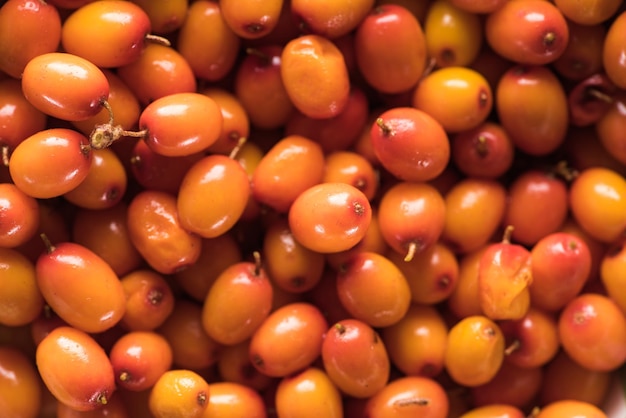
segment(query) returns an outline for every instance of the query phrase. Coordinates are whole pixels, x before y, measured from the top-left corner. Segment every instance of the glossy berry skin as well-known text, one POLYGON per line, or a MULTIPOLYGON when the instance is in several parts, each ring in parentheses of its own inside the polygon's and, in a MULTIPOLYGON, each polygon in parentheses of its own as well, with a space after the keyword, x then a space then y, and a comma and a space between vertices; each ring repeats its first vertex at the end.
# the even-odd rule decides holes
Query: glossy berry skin
POLYGON ((39 205, 36 199, 24 193, 12 183, 0 183, 0 247, 7 248, 17 247, 25 243, 33 237, 39 228, 40 220, 39 205))
POLYGON ((572 300, 565 306, 559 317, 558 326, 559 337, 563 348, 570 357, 579 364, 588 369, 596 371, 609 371, 614 370, 622 365, 626 359, 626 319, 616 303, 606 296, 592 293, 583 293, 572 300))
POLYGON ((0 405, 4 414, 10 417, 34 418, 40 416, 40 412, 43 404, 42 400, 43 388, 40 378, 34 365, 25 353, 21 352, 18 348, 9 346, 4 346, 0 348, 0 367, 6 371, 0 378, 0 389, 3 395, 0 405))
POLYGON ((626 12, 621 12, 611 24, 604 39, 602 61, 607 75, 614 84, 621 88, 626 88, 626 66, 620 58, 625 52, 624 45, 624 30, 626 26, 626 12))
POLYGON ((389 378, 390 368, 390 362, 383 342, 375 330, 364 322, 354 319, 346 319, 335 324, 329 329, 324 339, 321 354, 324 368, 335 385, 344 393, 350 396, 361 398, 366 398, 372 396, 386 385, 389 378))
POLYGON ((27 138, 18 145, 11 155, 9 162, 9 170, 14 184, 23 192, 35 198, 50 198, 59 196, 72 190, 80 184, 88 175, 93 157, 87 138, 78 132, 67 128, 53 128, 38 132, 27 138))
POLYGON ((608 415, 596 406, 588 402, 575 400, 560 400, 552 402, 541 408, 535 417, 538 418, 608 418, 608 415))
POLYGON ((317 359, 321 352, 324 335, 328 329, 328 325, 320 310, 314 305, 303 302, 294 302, 283 306, 274 311, 269 315, 252 336, 249 345, 249 358, 255 368, 265 375, 273 377, 283 377, 308 367, 317 359))
POLYGON ((146 12, 139 6, 130 1, 112 0, 105 0, 92 2, 77 9, 66 18, 63 24, 61 41, 64 51, 83 57, 99 67, 106 68, 112 68, 126 65, 136 60, 143 52, 146 35, 151 31, 151 22, 146 12))
POLYGON ((531 254, 525 247, 507 242, 490 244, 480 259, 478 283, 481 306, 486 316, 493 320, 512 319, 519 319, 527 313, 530 305, 530 296, 529 287, 532 282, 531 254))
POLYGON ((180 223, 182 227, 191 232, 205 238, 214 238, 223 234, 232 228, 240 218, 244 211, 250 195, 250 187, 248 177, 243 167, 235 160, 222 155, 209 155, 198 161, 189 168, 181 183, 177 198, 177 209, 180 223))
POLYGON ((217 141, 221 132, 223 119, 220 108, 214 100, 207 96, 199 93, 175 93, 157 99, 144 108, 139 119, 139 128, 148 130, 143 140, 154 151, 162 155, 171 157, 186 156, 203 151, 217 141))
POLYGON ((427 46, 424 33, 421 25, 415 16, 406 8, 400 5, 392 4, 385 4, 374 7, 362 21, 356 29, 354 37, 354 50, 357 67, 362 74, 367 83, 378 91, 385 93, 398 93, 407 91, 416 85, 426 67, 427 46))
POLYGON ((408 181, 427 181, 433 179, 443 172, 450 158, 450 147, 448 137, 442 125, 426 112, 415 108, 405 107, 398 107, 383 112, 372 125, 370 132, 373 150, 380 163, 398 179, 408 181))
POLYGON ((102 102, 108 98, 110 87, 105 75, 96 65, 81 57, 63 52, 52 52, 36 56, 27 63, 22 74, 22 89, 25 97, 31 104, 42 112, 60 119, 71 121, 85 120, 98 114, 102 108, 102 102))
POLYGON ((14 78, 18 79, 22 77, 22 72, 29 61, 39 55, 56 51, 61 41, 61 19, 57 8, 46 2, 31 0, 11 0, 3 3, 0 9, 0 50, 3 51, 0 57, 0 71, 4 72, 14 78))
POLYGON ((286 417, 315 418, 315 417, 340 418, 344 416, 341 393, 324 370, 316 367, 309 367, 293 375, 282 378, 278 383, 273 401, 275 405, 277 416, 286 417))
POLYGON ((104 349, 87 333, 68 326, 62 326, 53 330, 39 343, 36 353, 36 364, 44 383, 56 399, 74 409, 81 411, 92 411, 107 403, 109 399, 115 390, 115 381, 113 368, 104 349))
POLYGON ((419 376, 405 376, 392 381, 376 394, 367 400, 364 409, 364 417, 369 418, 387 417, 408 418, 419 416, 425 418, 446 418, 450 409, 450 403, 447 395, 442 385, 433 379, 419 376))
POLYGON ((359 190, 353 186, 343 183, 322 183, 306 190, 299 195, 290 208, 288 214, 289 226, 295 239, 311 250, 323 253, 330 253, 344 251, 355 245, 364 237, 371 220, 372 210, 367 197, 359 190))
POLYGON ((114 326, 123 316, 126 304, 126 297, 118 277, 108 264, 100 257, 85 247, 71 242, 63 242, 52 247, 38 258, 36 265, 37 282, 46 301, 59 316, 69 324, 86 332, 96 333, 104 331, 114 326), (85 281, 85 277, 89 277, 89 281, 85 281))
POLYGON ((220 344, 233 345, 244 342, 250 338, 269 314, 272 308, 273 290, 271 282, 263 269, 251 262, 242 261, 234 264, 225 269, 215 280, 210 288, 203 305, 202 324, 205 331, 209 336, 220 344))
POLYGON ((565 18, 558 8, 552 3, 539 0, 525 0, 517 2, 507 2, 494 12, 489 14, 485 24, 485 34, 486 40, 496 53, 512 61, 523 64, 536 65, 543 65, 555 61, 564 52, 569 40, 569 31, 565 18))
POLYGON ((337 116, 345 107, 348 101, 350 90, 350 82, 348 72, 344 58, 340 50, 329 40, 318 35, 305 35, 294 39, 285 45, 282 51, 280 72, 287 93, 296 108, 304 114, 312 118, 321 119, 337 116), (302 80, 308 80, 304 84, 302 80))

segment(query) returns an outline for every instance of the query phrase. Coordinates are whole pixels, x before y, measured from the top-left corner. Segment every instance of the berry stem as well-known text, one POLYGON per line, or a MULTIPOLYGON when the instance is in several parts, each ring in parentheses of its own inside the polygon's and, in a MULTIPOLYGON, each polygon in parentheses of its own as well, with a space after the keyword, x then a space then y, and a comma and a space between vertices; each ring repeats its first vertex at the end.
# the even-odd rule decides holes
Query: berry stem
POLYGON ((146 34, 144 38, 146 42, 154 43, 160 45, 170 47, 171 43, 167 38, 160 36, 152 34, 146 34))
POLYGON ((50 254, 54 251, 56 247, 55 247, 45 233, 41 233, 40 236, 44 244, 47 253, 50 254))
POLYGON ((247 138, 243 136, 239 138, 237 143, 234 148, 233 148, 229 154, 229 158, 231 159, 235 159, 240 150, 247 140, 247 138))

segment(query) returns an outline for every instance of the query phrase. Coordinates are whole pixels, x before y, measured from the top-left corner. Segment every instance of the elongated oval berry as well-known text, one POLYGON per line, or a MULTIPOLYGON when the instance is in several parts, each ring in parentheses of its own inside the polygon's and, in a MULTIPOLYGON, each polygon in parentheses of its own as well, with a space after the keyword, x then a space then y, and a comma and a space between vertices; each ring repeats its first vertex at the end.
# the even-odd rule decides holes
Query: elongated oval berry
POLYGON ((70 242, 64 242, 54 245, 47 243, 47 251, 38 258, 35 266, 37 282, 44 298, 56 314, 69 324, 85 332, 94 333, 105 331, 119 322, 124 314, 126 303, 126 299, 124 291, 118 277, 109 265, 98 255, 82 245, 70 242))
POLYGON ((78 411, 91 411, 106 404, 115 390, 115 381, 113 368, 105 351, 89 334, 68 326, 62 326, 54 329, 38 344, 36 352, 36 362, 39 373, 43 381, 54 397, 64 404, 78 411))
POLYGON ((182 227, 191 232, 205 238, 213 238, 221 235, 230 230, 243 214, 250 196, 250 185, 247 173, 238 161, 229 157, 215 154, 207 156, 192 165, 182 180, 177 198, 177 209, 180 223, 182 227))
POLYGON ((96 115, 101 111, 103 101, 108 99, 110 86, 105 74, 96 65, 81 57, 63 52, 52 52, 36 56, 27 63, 22 74, 22 89, 25 97, 32 105, 44 113, 57 118, 69 121, 78 121, 87 119, 96 115))

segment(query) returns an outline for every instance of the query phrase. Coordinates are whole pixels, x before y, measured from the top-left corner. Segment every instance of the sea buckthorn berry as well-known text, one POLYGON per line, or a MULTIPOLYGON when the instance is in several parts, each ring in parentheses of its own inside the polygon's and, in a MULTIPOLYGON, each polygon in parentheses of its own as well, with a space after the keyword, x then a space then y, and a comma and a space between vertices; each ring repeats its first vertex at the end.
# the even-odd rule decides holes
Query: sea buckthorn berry
POLYGON ((495 52, 510 60, 521 64, 536 65, 543 65, 553 62, 561 56, 569 42, 569 32, 566 20, 560 10, 554 4, 540 0, 521 0, 523 1, 506 2, 500 7, 488 15, 485 21, 485 38, 487 42, 495 52))
POLYGON ((364 407, 365 416, 369 418, 394 416, 398 418, 408 418, 418 416, 426 418, 446 418, 450 409, 450 403, 447 395, 442 385, 432 378, 417 376, 405 376, 392 381, 377 393, 368 399, 364 407))
POLYGON ((582 80, 581 80, 570 89, 568 93, 568 103, 570 114, 570 124, 576 126, 588 126, 596 124, 601 120, 605 119, 608 121, 603 128, 597 127, 598 133, 603 132, 599 136, 604 139, 606 133, 607 140, 604 144, 609 147, 611 151, 617 151, 619 159, 623 159, 623 153, 618 146, 610 146, 618 141, 611 141, 613 128, 611 123, 616 122, 619 126, 622 118, 618 111, 615 109, 621 99, 616 87, 608 78, 604 73, 596 73, 582 80), (605 118, 606 115, 611 113, 613 117, 605 118))
POLYGON ((126 308, 123 316, 120 321, 120 326, 130 331, 151 331, 161 326, 174 310, 175 300, 174 292, 165 278, 161 275, 149 269, 137 269, 119 278, 126 297, 126 308))
POLYGON ((427 46, 425 36, 421 25, 415 16, 406 8, 400 5, 392 4, 383 4, 373 8, 355 30, 354 49, 357 66, 367 83, 375 89, 383 93, 398 93, 407 91, 416 85, 426 68, 427 46))
POLYGON ((474 387, 487 383, 496 375, 504 360, 505 341, 502 332, 497 324, 483 315, 465 317, 452 326, 448 334, 448 342, 446 346, 444 361, 445 368, 454 381, 465 386, 474 387))
POLYGON ((385 346, 378 334, 370 325, 355 319, 346 319, 332 325, 326 334, 322 347, 321 357, 324 365, 324 369, 332 381, 339 389, 343 393, 353 397, 362 398, 367 398, 374 395, 387 384, 390 373, 390 363, 385 346))
POLYGON ((299 135, 290 135, 280 140, 269 149, 259 162, 253 173, 251 180, 252 188, 252 194, 257 201, 279 212, 286 213, 299 195, 307 189, 321 183, 323 179, 325 163, 324 153, 320 145, 312 140, 299 135))
POLYGON ((8 248, 0 248, 0 324, 11 326, 20 326, 29 324, 39 316, 44 306, 44 299, 38 286, 34 264, 25 256, 16 250, 8 248))
POLYGON ((10 417, 32 418, 39 417, 42 402, 41 398, 44 390, 36 369, 26 354, 13 347, 7 346, 0 346, 0 366, 4 372, 0 376, 0 389, 3 395, 0 403, 3 413, 10 417))
POLYGON ((218 351, 222 346, 208 336, 202 325, 202 305, 192 301, 178 298, 175 302, 174 309, 164 322, 156 331, 166 338, 172 349, 174 366, 194 370, 205 370, 216 363, 218 359, 218 351))
POLYGON ((446 131, 451 133, 474 129, 486 120, 492 110, 493 100, 491 89, 486 79, 478 72, 470 68, 454 66, 449 66, 432 72, 421 79, 413 93, 412 104, 418 109, 422 110, 437 120, 446 131), (452 103, 443 97, 456 97, 452 103))
MULTIPOLYGON (((8 151, 7 155, 22 141, 28 137, 46 128, 47 116, 28 101, 23 94, 20 81, 12 78, 8 78, 0 81, 0 117, 0 147, 7 147, 7 150, 2 149, 2 158, 5 158, 4 153, 8 151)), ((1 162, 6 165, 6 161, 1 162)))
POLYGON ((61 326, 51 331, 37 346, 36 357, 37 368, 44 383, 56 399, 74 409, 81 411, 92 411, 107 403, 116 390, 114 372, 110 361, 105 351, 89 334, 74 328, 66 326, 61 326))
POLYGON ((401 270, 390 260, 382 255, 370 252, 362 252, 354 255, 343 265, 339 268, 336 281, 336 289, 343 307, 354 317, 374 327, 385 327, 398 322, 408 311, 411 301, 410 289, 406 278, 401 270))
POLYGON ((0 247, 7 248, 17 247, 24 244, 34 236, 38 230, 40 221, 40 208, 37 199, 28 195, 12 183, 0 183, 0 247))
POLYGON ((556 232, 566 219, 568 212, 568 193, 566 183, 557 177, 555 173, 546 172, 539 170, 531 169, 521 173, 514 178, 508 188, 507 206, 502 221, 504 225, 510 225, 514 226, 511 237, 513 241, 526 245, 533 245, 544 236, 556 232))
POLYGON ((44 113, 57 118, 69 121, 83 120, 92 117, 100 112, 104 101, 108 98, 110 87, 105 75, 96 65, 81 57, 66 52, 52 52, 36 56, 27 63, 22 73, 22 89, 25 97, 32 105, 44 113))
POLYGON ((450 248, 440 241, 432 246, 417 254, 409 261, 404 260, 405 256, 395 251, 388 251, 387 256, 404 274, 411 290, 411 300, 416 303, 429 304, 434 304, 445 301, 455 289, 458 279, 458 266, 457 257, 450 248))
POLYGON ((498 403, 496 404, 474 407, 464 413, 460 418, 489 418, 493 417, 510 418, 525 418, 526 416, 522 410, 514 406, 498 403))
POLYGON ((98 67, 111 68, 123 66, 133 62, 142 54, 147 38, 151 29, 151 22, 146 12, 139 6, 130 1, 112 0, 89 2, 73 11, 63 22, 61 43, 66 52, 83 57, 98 67))
POLYGON ((214 154, 207 156, 193 164, 189 169, 183 179, 177 197, 177 208, 178 216, 181 227, 204 238, 213 238, 223 234, 230 230, 243 214, 250 196, 250 185, 247 173, 238 161, 223 155, 214 154))
POLYGON ((502 242, 490 244, 481 256, 478 277, 479 298, 484 314, 491 319, 496 320, 521 318, 527 313, 530 306, 530 294, 529 287, 532 283, 531 252, 523 246, 509 242, 512 229, 509 225, 505 230, 502 242))
POLYGON ((344 182, 357 188, 363 192, 370 201, 375 197, 379 187, 379 176, 372 164, 364 157, 353 151, 335 151, 326 155, 323 182, 344 182))
POLYGON ((537 418, 608 418, 607 414, 596 406, 587 402, 571 400, 562 400, 553 402, 542 407, 535 416, 537 418))
POLYGON ((406 261, 410 261, 414 256, 435 244, 441 236, 444 226, 446 209, 444 199, 435 187, 426 183, 414 182, 398 182, 385 191, 378 206, 378 220, 382 236, 390 247, 400 254, 404 255, 406 261))
MULTIPOLYGON (((607 103, 606 97, 602 96, 607 90, 611 91, 614 87, 605 85, 602 79, 597 82, 604 84, 596 87, 590 87, 599 91, 602 98, 596 101, 596 110, 594 119, 599 118, 595 121, 595 129, 600 143, 607 153, 620 163, 619 172, 623 172, 623 168, 626 163, 626 152, 619 138, 619 133, 626 124, 626 119, 623 114, 622 110, 623 106, 626 101, 626 95, 621 92, 614 94, 608 94, 614 98, 607 103)), ((605 166, 607 169, 612 167, 605 166)))
POLYGON ((398 322, 381 330, 381 335, 392 364, 405 374, 409 376, 421 376, 434 378, 442 372, 444 367, 444 354, 448 336, 448 327, 441 314, 435 307, 418 304, 412 304, 404 317, 398 322))
POLYGON ((167 371, 160 376, 154 386, 150 389, 149 402, 149 409, 155 418, 201 418, 207 408, 209 403, 210 391, 209 385, 203 377, 194 371, 182 369, 175 369, 167 371))
POLYGON ((309 367, 291 376, 285 377, 280 380, 276 389, 274 401, 277 416, 286 417, 316 417, 339 418, 343 417, 343 408, 341 394, 335 385, 324 370, 314 367, 309 367))
POLYGON ((158 333, 147 331, 133 331, 122 335, 112 346, 109 356, 116 378, 116 383, 119 387, 127 390, 140 391, 150 389, 162 374, 169 370, 172 364, 172 350, 167 340, 158 333))
POLYGON ((280 72, 286 91, 294 106, 302 113, 312 118, 323 119, 336 116, 344 109, 348 101, 350 90, 350 82, 348 72, 344 58, 340 50, 328 39, 318 35, 303 35, 288 42, 284 47, 281 54, 280 72), (301 80, 307 80, 304 84, 301 80))
POLYGON ((167 156, 185 156, 206 150, 211 145, 216 142, 221 133, 223 119, 220 108, 214 100, 205 95, 197 93, 176 93, 157 99, 144 108, 139 119, 139 129, 147 130, 144 140, 148 146, 158 153, 167 156))
POLYGON ((515 154, 515 148, 508 133, 503 129, 501 125, 493 122, 488 121, 471 130, 458 133, 451 137, 451 158, 456 168, 468 177, 496 179, 503 175, 512 167, 515 154))
POLYGON ((245 55, 235 71, 233 91, 245 109, 253 126, 262 129, 269 129, 282 128, 295 110, 294 106, 285 87, 281 73, 283 47, 276 45, 263 45, 253 48, 247 49, 245 55))
POLYGON ((537 368, 546 365, 557 355, 560 348, 557 325, 557 319, 555 315, 531 306, 526 315, 521 319, 500 321, 498 324, 505 338, 506 346, 506 356, 504 362, 513 364, 519 367, 528 368, 537 368))
MULTIPOLYGON (((241 40, 226 22, 223 13, 222 2, 215 2, 203 0, 190 3, 179 31, 177 41, 176 48, 187 61, 197 77, 204 80, 215 81, 222 79, 233 69, 240 49, 241 40)), ((176 2, 160 2, 166 4, 176 2)))
POLYGON ((555 0, 554 3, 567 19, 578 24, 589 26, 599 24, 613 17, 620 8, 621 2, 618 0, 586 1, 580 3, 570 0, 555 0))
MULTIPOLYGON (((140 267, 143 262, 143 259, 130 240, 127 224, 127 203, 119 202, 111 208, 94 210, 88 209, 80 209, 75 212, 71 226, 71 240, 90 249, 106 261, 116 273, 120 277, 140 267)), ((58 239, 49 232, 45 232, 52 239, 58 239)))
POLYGON ((219 4, 225 21, 238 36, 245 39, 253 39, 260 38, 273 31, 277 24, 283 5, 283 0, 272 0, 261 3, 255 0, 246 0, 242 1, 232 0, 220 0, 219 4))
MULTIPOLYGON (((245 109, 239 99, 231 92, 222 88, 210 87, 200 91, 200 93, 206 95, 214 100, 219 107, 222 115, 222 126, 219 137, 212 145, 208 147, 207 151, 213 153, 230 154, 238 146, 244 147, 240 143, 248 138, 250 133, 250 125, 248 116, 245 109)), ((241 147, 237 153, 237 155, 241 154, 241 147)))
POLYGON ((580 80, 602 71, 603 65, 603 47, 607 31, 607 28, 603 24, 587 25, 581 25, 568 20, 569 38, 569 42, 562 55, 552 63, 552 66, 559 75, 567 79, 574 80, 580 80))
POLYGON ((21 78, 25 67, 29 61, 40 55, 56 51, 60 45, 61 37, 61 18, 56 7, 46 2, 31 0, 9 0, 0 7, 0 48, 3 52, 0 57, 0 71, 4 72, 10 76, 17 79, 21 78))
POLYGON ((581 292, 591 273, 592 261, 590 251, 585 241, 575 235, 562 232, 555 232, 546 235, 533 245, 531 251, 531 267, 533 280, 529 287, 532 305, 547 311, 558 311, 581 292))
POLYGON ((600 278, 608 296, 615 301, 622 311, 626 313, 626 298, 622 291, 626 277, 623 273, 626 260, 626 239, 621 238, 612 245, 602 254, 600 264, 600 278))
POLYGON ((597 406, 602 405, 605 401, 610 390, 613 374, 608 371, 597 371, 591 370, 579 364, 566 354, 562 349, 545 367, 544 377, 544 381, 538 397, 538 401, 540 405, 545 405, 556 401, 569 400, 573 400, 587 402, 597 406))
POLYGON ((464 10, 456 6, 454 2, 439 0, 430 3, 424 24, 424 32, 429 56, 433 57, 438 67, 459 66, 469 66, 478 55, 483 43, 483 32, 480 17, 475 13, 464 10))
POLYGON ((445 196, 445 223, 442 234, 442 240, 449 245, 452 250, 459 253, 467 253, 478 249, 490 241, 500 226, 506 210, 507 198, 507 193, 504 185, 495 180, 470 178, 459 180, 448 192, 445 196))
POLYGON ((452 314, 454 318, 459 319, 474 315, 479 315, 483 314, 482 308, 480 302, 478 286, 478 275, 481 257, 490 244, 488 244, 476 250, 459 256, 459 275, 456 286, 446 301, 446 306, 452 314))
POLYGON ((328 329, 328 325, 321 311, 314 305, 303 302, 294 302, 281 307, 271 313, 260 326, 252 336, 249 347, 249 357, 255 368, 264 374, 273 377, 283 377, 308 367, 319 357, 325 333, 328 329))
POLYGON ((325 37, 331 39, 335 39, 347 34, 357 27, 362 20, 370 11, 374 4, 374 0, 361 0, 351 3, 336 2, 331 0, 324 2, 315 2, 307 0, 295 0, 291 2, 291 11, 302 24, 305 30, 325 37))
POLYGON ((127 186, 127 176, 125 168, 115 152, 110 149, 97 149, 92 151, 92 161, 86 178, 76 187, 63 195, 64 198, 78 207, 89 209, 104 209, 112 207, 122 200, 125 194, 127 186))
POLYGON ((581 365, 591 370, 602 371, 611 371, 621 366, 626 358, 626 318, 616 303, 607 296, 591 293, 583 293, 571 300, 561 311, 558 322, 559 337, 563 348, 572 359, 581 365))
POLYGON ((128 207, 127 221, 129 236, 136 249, 153 269, 162 274, 171 274, 193 263, 198 259, 201 249, 201 237, 190 232, 183 228, 180 222, 176 196, 164 192, 144 190, 133 197, 128 207))
POLYGON ((49 306, 64 320, 69 324, 85 332, 96 333, 104 331, 111 328, 120 321, 125 311, 126 301, 124 291, 118 277, 108 264, 100 257, 84 246, 71 242, 65 242, 54 244, 47 242, 47 251, 39 257, 35 265, 37 281, 41 292, 49 306), (89 277, 88 282, 83 279, 89 277))
POLYGON ((450 156, 450 146, 448 137, 442 125, 435 118, 424 111, 409 107, 396 107, 383 112, 379 116, 371 126, 370 132, 373 149, 377 159, 390 173, 400 180, 418 182, 432 180, 441 174, 449 162, 450 156))
POLYGON ((191 93, 197 91, 197 81, 190 65, 181 53, 175 49, 161 44, 150 43, 145 46, 143 53, 131 63, 117 68, 117 74, 131 89, 135 94, 141 105, 146 106, 155 100, 176 93, 191 93))
POLYGON ((260 258, 253 262, 244 261, 232 265, 224 270, 213 283, 210 288, 203 305, 202 318, 202 325, 209 337, 221 344, 228 345, 234 345, 242 342, 250 338, 270 313, 272 307, 273 289, 265 270, 261 266, 260 258))
POLYGON ((261 395, 251 388, 244 385, 232 382, 225 382, 214 382, 209 385, 210 391, 209 403, 204 415, 206 417, 217 417, 221 416, 226 417, 266 418, 267 416, 265 403, 261 395))
POLYGON ((342 183, 321 183, 303 191, 296 199, 289 209, 288 214, 289 227, 295 239, 309 249, 322 253, 330 253, 344 251, 357 244, 365 235, 371 221, 372 209, 366 196, 358 189, 348 184, 342 183))
POLYGON ((626 12, 622 12, 617 15, 608 28, 602 49, 603 53, 602 59, 605 72, 614 84, 621 88, 626 88, 626 67, 620 58, 626 52, 624 46, 624 30, 626 26, 626 12))
POLYGON ((581 171, 571 184, 569 190, 569 204, 572 215, 583 230, 599 241, 608 243, 617 240, 623 233, 626 227, 626 181, 623 176, 612 170, 601 167, 592 167, 581 171))
POLYGON ((150 21, 152 32, 156 34, 169 34, 180 28, 187 16, 189 7, 188 0, 133 0, 131 1, 141 7, 148 16, 150 21))
MULTIPOLYGON (((542 66, 513 66, 504 73, 497 86, 495 94, 495 107, 502 126, 509 135, 514 144, 520 151, 536 156, 546 155, 556 150, 565 140, 569 121, 567 97, 560 81, 548 67, 542 66)), ((525 0, 511 2, 506 4, 524 3, 525 0)), ((551 4, 540 0, 535 0, 541 3, 551 4)))
POLYGON ((263 240, 263 263, 271 280, 272 284, 288 292, 300 293, 305 292, 315 287, 322 277, 325 266, 325 255, 311 250, 301 245, 293 236, 286 218, 282 217, 273 221, 267 228, 263 240))
POLYGON ((20 190, 30 196, 37 198, 50 198, 62 195, 77 187, 88 175, 92 161, 92 151, 85 136, 74 130, 63 128, 52 128, 38 132, 22 141, 15 149, 11 155, 9 162, 9 170, 13 181, 20 190))

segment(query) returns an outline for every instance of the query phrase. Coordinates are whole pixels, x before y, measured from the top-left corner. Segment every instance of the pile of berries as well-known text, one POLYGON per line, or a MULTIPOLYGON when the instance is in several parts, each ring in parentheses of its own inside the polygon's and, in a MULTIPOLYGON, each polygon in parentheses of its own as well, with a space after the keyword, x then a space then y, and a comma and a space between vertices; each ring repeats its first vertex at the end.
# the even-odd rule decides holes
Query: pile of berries
POLYGON ((626 10, 621 0, 7 0, 0 9, 0 417, 210 418, 214 417, 285 418, 491 418, 607 418, 603 408, 613 381, 626 361, 626 10))

